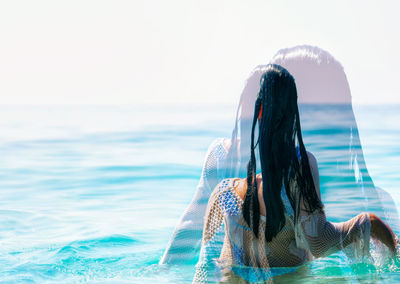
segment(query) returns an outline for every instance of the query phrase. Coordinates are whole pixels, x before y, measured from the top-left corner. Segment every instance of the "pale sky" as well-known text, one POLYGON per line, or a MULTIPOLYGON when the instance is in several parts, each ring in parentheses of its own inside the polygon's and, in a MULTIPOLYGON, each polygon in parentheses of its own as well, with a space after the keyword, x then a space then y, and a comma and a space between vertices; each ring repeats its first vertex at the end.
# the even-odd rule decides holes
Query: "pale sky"
POLYGON ((400 63, 400 16, 400 1, 323 1, 317 0, 295 1, 247 1, 189 0, 97 1, 1 1, 0 6, 0 104, 133 104, 153 102, 188 103, 202 102, 213 103, 237 103, 248 74, 256 65, 268 63, 277 50, 301 44, 315 45, 328 51, 344 66, 350 85, 354 103, 400 103, 400 88, 398 67, 400 63))

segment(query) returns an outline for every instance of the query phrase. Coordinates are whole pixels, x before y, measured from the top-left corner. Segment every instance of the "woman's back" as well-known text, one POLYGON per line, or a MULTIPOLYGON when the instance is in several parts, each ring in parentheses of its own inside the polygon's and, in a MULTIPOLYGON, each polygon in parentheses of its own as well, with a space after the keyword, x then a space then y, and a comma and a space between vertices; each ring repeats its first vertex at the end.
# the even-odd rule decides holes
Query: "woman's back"
MULTIPOLYGON (((289 266, 298 266, 313 257, 304 249, 300 249, 296 247, 294 222, 294 215, 287 196, 284 189, 281 192, 281 197, 285 205, 285 212, 286 222, 282 229, 271 242, 266 242, 265 235, 266 221, 264 204, 260 204, 260 210, 259 237, 257 238, 244 219, 242 212, 243 198, 247 188, 245 179, 228 179, 225 183, 221 184, 219 197, 220 201, 218 202, 224 216, 226 227, 226 235, 229 241, 225 242, 222 252, 222 258, 226 260, 231 258, 231 264, 236 264, 263 268, 289 266), (243 243, 243 254, 239 248, 243 243), (237 207, 237 211, 231 209, 237 207)), ((261 181, 261 174, 256 178, 261 181)))
MULTIPOLYGON (((345 253, 353 258, 361 259, 369 255, 370 220, 368 213, 363 213, 346 222, 338 223, 328 222, 323 209, 310 213, 301 206, 297 223, 295 220, 295 215, 284 188, 281 189, 281 198, 284 204, 285 218, 285 223, 283 227, 271 241, 267 242, 265 238, 266 220, 265 214, 266 210, 260 198, 260 212, 259 233, 257 237, 244 219, 242 210, 247 190, 247 183, 245 179, 234 178, 224 180, 218 184, 212 193, 208 203, 203 234, 202 249, 196 271, 195 282, 203 282, 208 279, 207 275, 210 271, 210 264, 215 264, 220 269, 229 268, 230 276, 235 275, 247 280, 265 280, 272 276, 270 268, 277 267, 296 267, 316 257, 324 256, 346 248, 345 253), (224 235, 223 245, 221 242, 220 234, 224 235)), ((319 185, 318 168, 314 157, 308 152, 311 171, 316 185, 317 195, 319 196, 319 185)), ((257 175, 257 179, 259 194, 262 198, 262 175, 257 175)))
MULTIPOLYGON (((294 79, 287 70, 280 66, 272 64, 268 66, 261 79, 260 91, 255 103, 250 142, 250 158, 247 168, 247 180, 227 179, 218 184, 212 193, 208 203, 203 233, 202 249, 195 279, 203 279, 211 264, 228 268, 241 277, 247 280, 264 281, 269 275, 270 268, 278 266, 297 266, 315 257, 321 257, 345 249, 345 253, 359 260, 369 256, 369 244, 373 215, 362 213, 346 222, 332 223, 327 221, 319 192, 319 177, 316 159, 306 151, 302 137, 297 100, 297 92, 294 79), (258 148, 262 177, 257 177, 256 147, 258 148), (247 267, 247 273, 236 273, 232 270, 247 267), (221 249, 220 236, 224 236, 221 249), (256 128, 258 124, 258 137, 256 137, 256 128)), ((394 240, 392 231, 379 219, 375 218, 379 227, 373 226, 372 234, 377 236, 375 228, 384 233, 382 240, 394 250, 394 240)))

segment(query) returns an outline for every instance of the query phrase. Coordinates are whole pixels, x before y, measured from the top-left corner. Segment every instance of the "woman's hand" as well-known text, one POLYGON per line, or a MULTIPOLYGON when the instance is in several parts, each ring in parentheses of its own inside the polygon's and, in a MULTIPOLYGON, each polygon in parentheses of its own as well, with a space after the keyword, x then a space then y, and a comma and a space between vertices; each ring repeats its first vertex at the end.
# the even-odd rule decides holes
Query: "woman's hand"
POLYGON ((395 254, 396 246, 395 234, 393 232, 389 225, 388 225, 382 221, 379 217, 372 213, 368 213, 370 217, 371 223, 371 236, 376 239, 377 239, 383 243, 390 249, 393 254, 395 254))

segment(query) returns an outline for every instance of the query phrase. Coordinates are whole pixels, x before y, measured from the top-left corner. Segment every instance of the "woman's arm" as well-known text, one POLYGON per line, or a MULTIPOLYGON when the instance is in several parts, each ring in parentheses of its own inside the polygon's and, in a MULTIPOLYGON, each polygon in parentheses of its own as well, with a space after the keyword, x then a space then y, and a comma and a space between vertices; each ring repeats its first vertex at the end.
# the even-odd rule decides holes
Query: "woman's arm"
POLYGON ((160 264, 178 264, 196 262, 200 250, 204 221, 204 216, 206 212, 206 207, 212 191, 219 181, 217 163, 219 159, 224 159, 223 139, 216 139, 210 146, 207 152, 200 180, 194 197, 191 202, 182 215, 171 237, 163 256, 160 261, 160 264))
MULTIPOLYGON (((389 227, 380 219, 376 215, 367 213, 362 213, 346 222, 338 223, 327 222, 323 209, 312 213, 307 212, 302 204, 299 220, 297 227, 299 238, 299 242, 309 249, 314 256, 318 257, 331 254, 344 248, 355 242, 359 242, 361 251, 357 254, 364 254, 368 253, 369 245, 369 238, 370 234, 375 238, 382 242, 394 252, 394 235, 389 227)), ((315 186, 318 196, 320 196, 319 175, 317 162, 314 156, 310 153, 308 153, 309 162, 315 186)))

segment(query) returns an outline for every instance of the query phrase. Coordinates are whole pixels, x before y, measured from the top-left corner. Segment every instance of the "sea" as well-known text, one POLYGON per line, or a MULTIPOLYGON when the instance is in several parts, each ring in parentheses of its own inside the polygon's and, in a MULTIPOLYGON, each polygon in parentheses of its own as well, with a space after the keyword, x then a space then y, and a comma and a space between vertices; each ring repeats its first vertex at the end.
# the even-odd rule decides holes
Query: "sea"
MULTIPOLYGON (((190 203, 197 189, 207 149, 216 138, 230 138, 234 127, 236 108, 234 104, 192 104, 87 105, 0 105, 0 283, 192 283, 195 264, 167 265, 159 263, 181 215, 190 203)), ((380 216, 392 226, 396 234, 400 234, 396 217, 400 202, 400 105, 361 105, 350 106, 332 105, 306 105, 300 107, 304 141, 308 150, 314 153, 318 161, 321 180, 321 198, 324 203, 328 220, 335 222, 344 221, 368 209, 380 216), (372 185, 385 194, 380 207, 371 206, 364 190, 372 185)), ((350 264, 342 252, 307 263, 308 270, 303 276, 290 280, 299 283, 391 283, 400 282, 400 263, 395 260, 383 260, 376 263, 350 264)))

